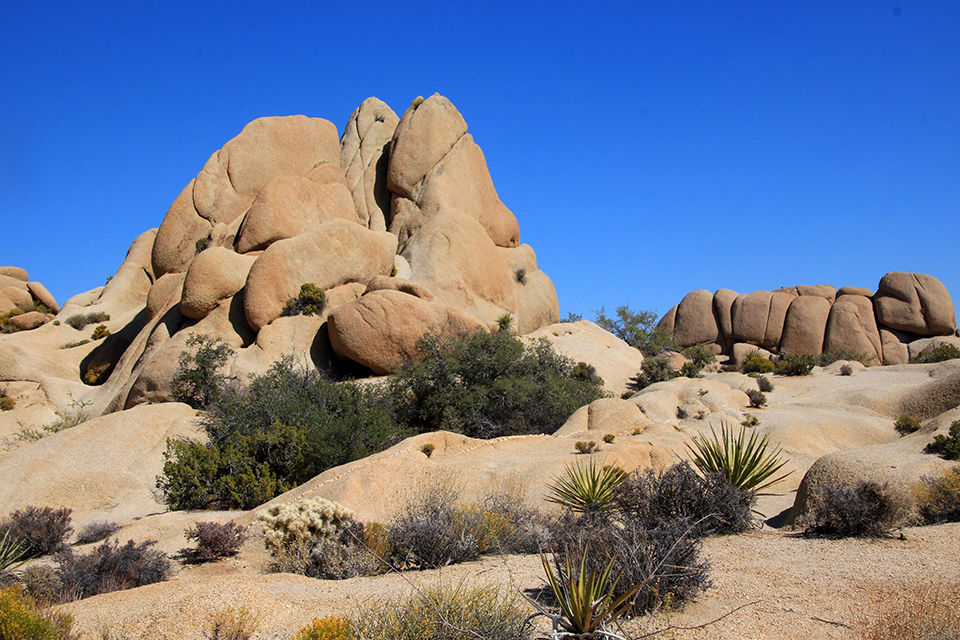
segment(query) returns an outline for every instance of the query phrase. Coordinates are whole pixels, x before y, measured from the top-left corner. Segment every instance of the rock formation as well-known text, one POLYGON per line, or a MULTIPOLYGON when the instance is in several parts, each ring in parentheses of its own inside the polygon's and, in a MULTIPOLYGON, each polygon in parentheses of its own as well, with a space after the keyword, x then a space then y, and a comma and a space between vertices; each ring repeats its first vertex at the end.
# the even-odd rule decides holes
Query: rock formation
MULTIPOLYGON (((72 298, 59 313, 59 327, 34 328, 49 320, 41 314, 23 314, 16 328, 35 330, 15 343, 0 344, 0 362, 18 363, 0 372, 0 380, 24 380, 26 350, 32 362, 48 362, 47 375, 63 376, 63 384, 88 398, 91 416, 170 398, 170 382, 188 338, 195 333, 219 337, 236 352, 227 369, 238 377, 261 372, 286 353, 300 354, 312 368, 331 369, 348 360, 377 374, 390 373, 414 356, 416 340, 427 331, 450 334, 494 326, 507 313, 522 335, 558 321, 558 303, 552 281, 538 269, 534 249, 520 243, 518 220, 497 196, 485 160, 457 109, 443 96, 416 99, 400 118, 377 98, 369 98, 351 115, 341 139, 330 121, 302 116, 260 118, 251 123, 211 157, 171 205, 158 230, 147 231, 134 242, 123 264, 106 287, 72 298), (316 316, 292 315, 284 309, 308 282, 325 291, 325 304, 316 316), (101 317, 112 335, 97 341, 67 319, 101 317), (95 392, 80 382, 106 382, 95 392)), ((30 283, 22 269, 0 268, 0 312, 38 301, 56 309, 56 304, 40 283, 30 283)))
POLYGON ((796 354, 817 354, 844 350, 869 355, 874 365, 907 363, 910 355, 910 344, 937 336, 953 336, 957 329, 953 303, 949 293, 940 281, 930 275, 892 271, 882 277, 876 292, 860 287, 843 287, 838 290, 829 285, 788 287, 776 290, 739 294, 728 289, 721 289, 713 294, 705 290, 697 290, 688 294, 660 320, 660 326, 670 331, 682 347, 706 343, 715 353, 733 355, 737 344, 747 344, 777 353, 796 354))

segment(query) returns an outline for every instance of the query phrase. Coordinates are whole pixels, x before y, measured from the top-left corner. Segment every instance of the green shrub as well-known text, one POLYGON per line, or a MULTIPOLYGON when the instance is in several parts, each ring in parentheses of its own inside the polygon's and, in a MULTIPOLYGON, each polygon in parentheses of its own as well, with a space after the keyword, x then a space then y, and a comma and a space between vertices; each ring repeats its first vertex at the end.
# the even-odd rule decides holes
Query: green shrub
POLYGON ((527 611, 519 595, 509 592, 502 592, 492 586, 472 586, 462 582, 454 586, 446 585, 428 586, 401 600, 372 602, 362 606, 359 614, 353 622, 356 637, 366 640, 450 640, 464 638, 482 638, 486 640, 530 640, 533 636, 533 628, 527 622, 527 611))
POLYGON ((498 331, 503 332, 509 332, 513 326, 514 322, 513 316, 509 313, 504 313, 499 316, 497 320, 498 331))
POLYGON ((598 450, 596 441, 579 441, 575 442, 576 453, 587 455, 592 453, 598 450))
POLYGON ((755 373, 762 374, 774 372, 775 366, 773 362, 755 352, 747 357, 741 367, 741 370, 745 373, 755 373))
POLYGON ((960 465, 950 470, 946 470, 937 476, 929 477, 923 477, 914 490, 914 496, 921 519, 925 524, 933 524, 945 522, 960 522, 960 465))
POLYGON ((571 370, 570 375, 572 378, 593 384, 597 386, 603 386, 603 380, 598 375, 594 366, 590 364, 580 361, 571 370))
POLYGON ((434 334, 427 334, 418 341, 417 348, 421 360, 400 369, 384 390, 396 407, 396 419, 402 430, 419 433, 446 429, 472 437, 487 438, 519 434, 552 433, 577 409, 605 395, 599 383, 576 378, 571 374, 575 364, 569 359, 556 353, 545 339, 525 345, 514 336, 501 332, 478 332, 456 338, 442 338, 434 334))
POLYGON ((628 387, 634 391, 639 391, 653 384, 673 379, 682 375, 671 366, 669 358, 666 355, 662 354, 645 358, 641 365, 641 371, 629 381, 628 387))
POLYGON ((615 439, 615 435, 613 434, 605 434, 603 437, 603 441, 608 444, 610 444, 614 443, 615 439))
POLYGON ((924 350, 916 357, 910 360, 913 363, 935 363, 960 358, 960 349, 954 345, 949 343, 944 343, 928 351, 924 350))
POLYGON ((435 449, 435 445, 431 443, 426 443, 421 447, 421 451, 429 458, 432 454, 435 449))
POLYGON ((84 339, 77 341, 68 343, 62 348, 69 349, 89 343, 91 341, 88 339, 84 339))
POLYGON ((18 577, 18 570, 28 559, 20 542, 8 532, 0 534, 0 585, 16 581, 18 577))
POLYGON ((560 505, 576 513, 592 514, 597 513, 609 513, 614 507, 614 492, 617 486, 625 480, 628 475, 617 466, 598 466, 597 461, 591 459, 587 464, 568 466, 564 475, 556 477, 547 487, 551 494, 546 500, 560 505))
POLYGON ((322 311, 325 305, 325 294, 323 290, 318 287, 313 283, 306 283, 301 286, 298 297, 288 299, 281 315, 285 316, 308 315, 319 315, 322 311))
POLYGON ((697 344, 682 350, 683 355, 690 359, 691 362, 698 372, 708 365, 716 361, 716 356, 704 344, 697 344))
POLYGON ((817 357, 809 354, 800 354, 796 355, 782 355, 780 359, 775 366, 776 373, 780 375, 791 376, 802 376, 809 375, 817 364, 817 357))
POLYGON ((211 239, 208 235, 203 237, 199 238, 195 241, 195 249, 196 255, 211 247, 212 243, 211 239))
POLYGON ((876 360, 875 356, 862 352, 853 351, 845 348, 841 348, 833 351, 823 353, 817 356, 817 365, 825 367, 835 362, 842 360, 859 362, 869 367, 876 360))
POLYGON ((246 527, 238 525, 232 522, 227 523, 207 522, 197 522, 194 526, 185 530, 183 535, 189 540, 196 541, 196 548, 188 551, 188 556, 200 562, 214 561, 231 556, 236 555, 247 538, 246 527))
POLYGON ((807 497, 808 512, 798 520, 798 525, 806 527, 807 533, 834 535, 842 537, 874 537, 887 535, 891 529, 903 524, 909 514, 910 504, 907 498, 886 485, 863 480, 854 486, 838 485, 828 485, 812 488, 807 497))
POLYGON ((69 632, 72 625, 72 617, 65 614, 44 613, 40 611, 36 602, 28 596, 24 596, 20 587, 11 586, 0 590, 0 638, 7 640, 66 640, 72 637, 69 632))
POLYGON ((72 509, 66 508, 54 509, 50 507, 40 508, 29 506, 24 509, 15 511, 7 518, 0 523, 0 537, 8 536, 17 541, 26 557, 35 557, 57 552, 65 546, 65 541, 72 531, 71 520, 72 509))
POLYGON ((655 311, 649 310, 633 312, 627 305, 617 306, 615 319, 607 317, 604 308, 594 312, 596 316, 596 324, 618 337, 628 344, 638 349, 646 356, 654 356, 668 349, 676 350, 680 348, 672 337, 672 333, 657 326, 658 315, 655 311))
POLYGON ((685 362, 681 367, 680 371, 680 375, 691 379, 699 377, 699 370, 694 363, 690 362, 685 362))
POLYGON ((110 330, 103 324, 99 324, 101 325, 96 326, 91 336, 91 340, 99 340, 106 337, 110 335, 110 330))
POLYGON ((178 360, 178 368, 172 381, 171 392, 175 401, 182 402, 196 409, 201 409, 218 400, 226 378, 218 372, 234 352, 219 338, 211 338, 205 335, 195 334, 186 339, 187 347, 197 347, 192 356, 187 350, 181 353, 178 360))
POLYGON ((927 453, 935 453, 948 460, 955 460, 960 459, 960 420, 952 422, 948 437, 941 435, 935 436, 934 441, 928 444, 924 450, 927 453))
POLYGON ((123 545, 109 539, 86 555, 76 554, 69 548, 57 556, 59 567, 57 571, 62 584, 62 600, 69 601, 118 590, 128 589, 166 580, 170 571, 170 563, 165 553, 149 548, 157 542, 152 540, 136 543, 131 540, 123 545))
POLYGON ((901 435, 906 435, 915 432, 921 428, 921 419, 916 414, 910 413, 902 413, 896 420, 894 425, 897 432, 901 435))

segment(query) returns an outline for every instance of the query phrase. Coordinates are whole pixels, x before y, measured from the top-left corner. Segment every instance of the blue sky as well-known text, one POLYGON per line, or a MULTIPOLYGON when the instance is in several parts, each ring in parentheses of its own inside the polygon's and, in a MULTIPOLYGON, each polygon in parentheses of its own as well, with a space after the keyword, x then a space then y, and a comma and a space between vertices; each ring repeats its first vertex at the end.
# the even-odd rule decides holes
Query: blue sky
POLYGON ((0 31, 0 264, 21 266, 62 301, 105 282, 139 232, 158 226, 171 202, 214 152, 257 116, 302 114, 326 118, 342 130, 353 109, 373 94, 401 113, 414 97, 440 92, 457 105, 486 156, 499 196, 520 220, 521 235, 557 287, 562 315, 624 304, 663 313, 692 289, 751 291, 798 284, 856 285, 873 288, 887 270, 920 271, 939 277, 960 304, 960 265, 957 254, 960 208, 960 4, 954 0, 837 2, 452 3, 448 2, 334 3, 85 3, 4 1, 0 31))

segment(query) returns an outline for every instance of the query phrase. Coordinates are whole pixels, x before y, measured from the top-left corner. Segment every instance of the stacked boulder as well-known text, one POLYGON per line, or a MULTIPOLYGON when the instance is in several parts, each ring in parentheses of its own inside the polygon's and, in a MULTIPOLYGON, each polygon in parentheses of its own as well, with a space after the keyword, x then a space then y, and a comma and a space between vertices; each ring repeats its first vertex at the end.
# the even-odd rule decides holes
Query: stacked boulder
POLYGON ((0 268, 0 315, 7 315, 6 322, 15 330, 27 330, 34 329, 53 319, 54 315, 35 309, 41 304, 55 314, 60 310, 56 300, 40 282, 30 282, 27 271, 19 267, 5 266, 0 268))
POLYGON ((688 294, 660 320, 659 326, 670 331, 681 346, 705 344, 717 354, 732 355, 746 350, 736 345, 748 345, 783 354, 814 354, 843 351, 867 355, 873 364, 903 364, 909 360, 909 344, 934 336, 953 336, 956 331, 955 311, 949 292, 937 278, 920 273, 890 272, 881 278, 876 292, 861 287, 799 286, 742 294, 723 288, 712 294, 705 290, 696 290, 688 294))
POLYGON ((350 117, 341 139, 330 121, 302 116, 259 118, 212 156, 171 205, 158 230, 147 231, 135 241, 117 275, 103 289, 68 301, 65 313, 103 311, 111 316, 111 335, 85 355, 78 374, 81 380, 90 370, 106 381, 89 413, 97 414, 170 399, 170 382, 192 334, 220 337, 235 352, 227 371, 240 378, 263 371, 286 354, 299 353, 308 366, 326 370, 359 366, 380 375, 393 372, 415 355, 417 338, 429 331, 447 335, 494 327, 508 313, 516 332, 523 334, 559 321, 558 301, 550 278, 538 269, 534 249, 520 243, 518 219, 498 198, 484 158, 459 111, 445 98, 436 94, 425 100, 419 97, 400 118, 377 98, 366 99, 350 117), (325 292, 325 306, 314 315, 290 315, 287 305, 308 282, 325 292))

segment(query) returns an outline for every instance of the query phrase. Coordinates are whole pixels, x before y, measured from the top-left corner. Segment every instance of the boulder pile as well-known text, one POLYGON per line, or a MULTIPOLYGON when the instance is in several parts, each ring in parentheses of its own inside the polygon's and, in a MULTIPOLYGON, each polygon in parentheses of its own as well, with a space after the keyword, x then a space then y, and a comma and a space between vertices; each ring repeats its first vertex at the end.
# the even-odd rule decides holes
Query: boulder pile
MULTIPOLYGON (((191 334, 219 337, 236 352, 227 368, 236 377, 262 372, 285 354, 302 354, 308 366, 328 370, 346 365, 379 374, 391 373, 414 356, 416 339, 430 330, 445 335, 494 326, 508 314, 512 328, 522 335, 559 321, 558 301, 551 279, 538 268, 533 248, 521 244, 517 218, 498 198, 483 155, 460 113, 444 96, 416 99, 400 118, 382 101, 369 97, 351 115, 341 139, 331 121, 301 116, 261 118, 252 122, 211 157, 171 205, 158 230, 147 231, 134 241, 122 266, 105 287, 71 298, 59 314, 64 317, 101 312, 111 336, 79 348, 75 329, 61 325, 64 335, 30 338, 33 347, 47 346, 48 359, 58 359, 66 343, 80 362, 69 382, 106 381, 89 411, 93 415, 170 399, 170 382, 191 334), (290 303, 307 283, 324 292, 324 304, 312 315, 298 315, 290 303)), ((6 268, 0 275, 0 307, 12 294, 28 299, 26 274, 6 268)), ((23 347, 0 343, 0 351, 23 347)), ((9 372, 0 371, 0 379, 12 379, 9 372)), ((33 294, 41 301, 42 285, 33 294)))
POLYGON ((54 319, 59 307, 55 299, 41 283, 30 281, 26 270, 12 266, 1 266, 0 271, 0 315, 6 315, 5 324, 9 323, 12 330, 28 330, 36 328, 54 319), (43 307, 49 309, 53 313, 46 313, 43 307))
POLYGON ((736 355, 758 347, 778 354, 817 354, 842 351, 868 355, 873 365, 907 363, 911 354, 911 344, 917 348, 926 345, 933 336, 954 336, 957 328, 954 307, 949 293, 943 284, 931 275, 893 271, 882 277, 875 292, 865 288, 847 286, 837 289, 831 285, 799 286, 742 294, 725 288, 717 291, 697 290, 689 293, 661 319, 659 326, 670 331, 682 347, 705 343, 716 354, 736 355))

